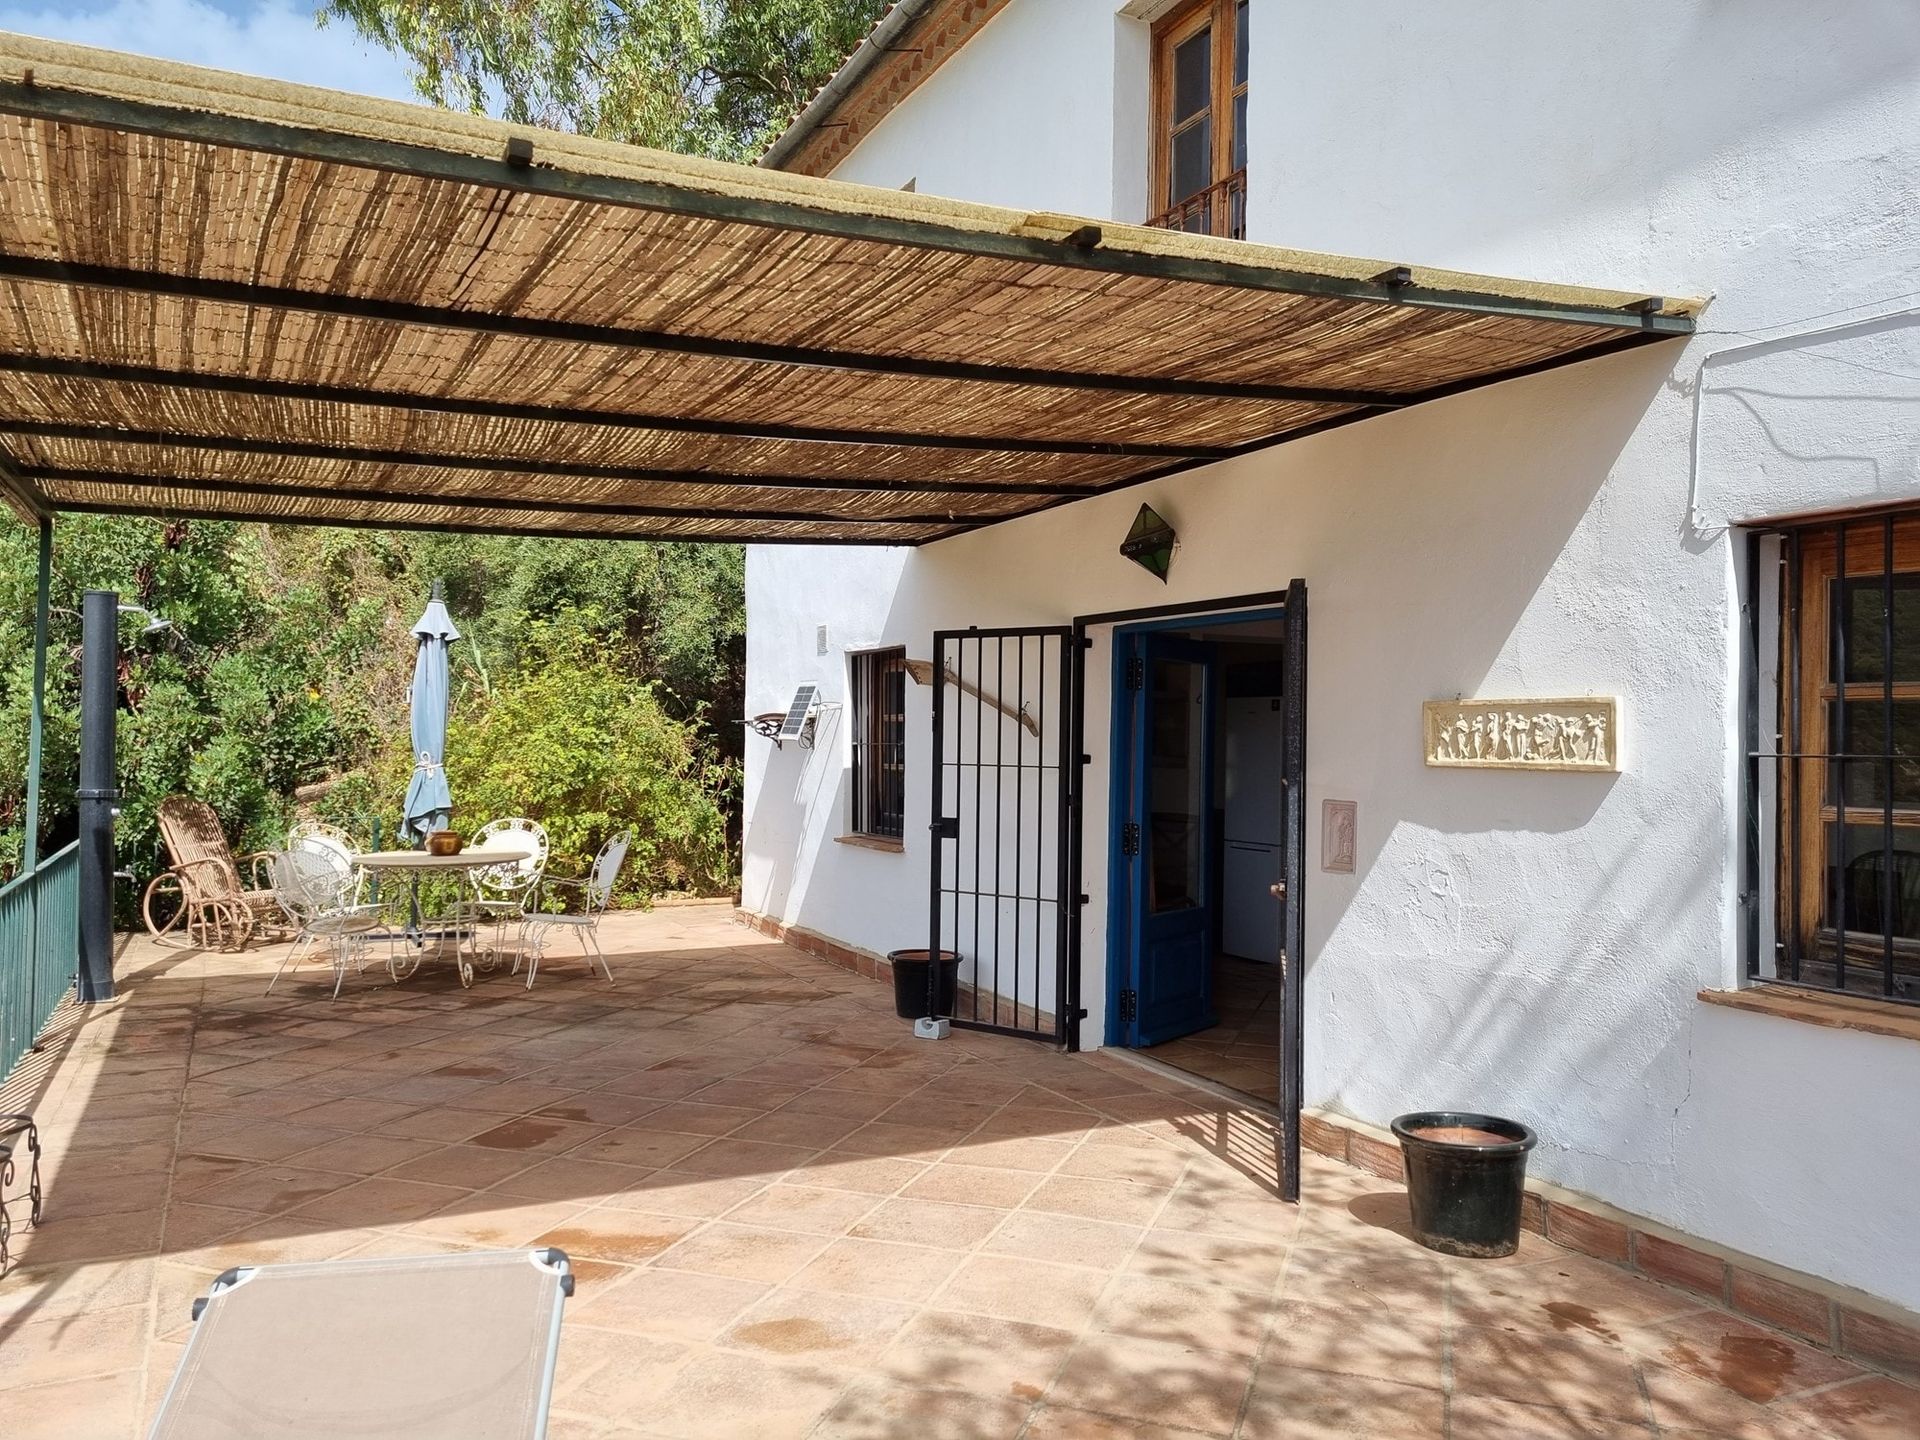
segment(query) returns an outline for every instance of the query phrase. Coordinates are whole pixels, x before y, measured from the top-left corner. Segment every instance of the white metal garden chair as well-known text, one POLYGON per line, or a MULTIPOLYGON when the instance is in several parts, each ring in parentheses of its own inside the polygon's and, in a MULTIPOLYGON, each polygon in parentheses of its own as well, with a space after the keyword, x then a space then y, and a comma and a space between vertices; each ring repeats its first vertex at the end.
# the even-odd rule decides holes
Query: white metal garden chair
POLYGON ((596 957, 607 980, 612 981, 611 971, 597 937, 597 926, 609 903, 630 846, 630 832, 619 832, 605 843, 597 855, 589 874, 583 881, 548 877, 541 886, 577 889, 581 895, 581 910, 577 913, 544 913, 536 904, 525 917, 522 953, 515 958, 515 974, 523 957, 527 966, 526 986, 530 989, 546 945, 555 929, 571 929, 579 938, 591 970, 596 957))
POLYGON ((335 975, 332 998, 337 999, 349 965, 361 971, 372 935, 382 929, 381 906, 354 903, 331 856, 305 847, 272 856, 270 862, 275 897, 297 931, 267 990, 269 995, 283 973, 301 963, 313 949, 324 947, 335 975))
POLYGON ((468 851, 482 851, 493 848, 532 852, 529 857, 469 871, 473 895, 454 907, 455 922, 471 927, 490 924, 498 934, 510 925, 516 927, 516 960, 525 943, 525 923, 538 895, 550 853, 548 833, 538 822, 521 816, 492 820, 473 835, 468 851))
MULTIPOLYGON (((304 853, 323 863, 335 876, 338 902, 344 905, 359 904, 366 881, 365 872, 354 862, 355 849, 346 830, 323 822, 308 821, 295 825, 289 832, 286 845, 287 853, 304 853)), ((309 872, 310 879, 319 880, 317 873, 309 872)))

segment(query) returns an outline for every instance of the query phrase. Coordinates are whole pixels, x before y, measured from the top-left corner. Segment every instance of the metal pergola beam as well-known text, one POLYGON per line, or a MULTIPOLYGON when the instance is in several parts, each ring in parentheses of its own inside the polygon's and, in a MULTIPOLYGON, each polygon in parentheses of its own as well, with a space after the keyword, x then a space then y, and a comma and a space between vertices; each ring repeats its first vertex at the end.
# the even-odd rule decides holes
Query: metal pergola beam
MULTIPOLYGON (((838 491, 862 493, 938 494, 1067 497, 1091 493, 1086 485, 1028 482, 856 479, 630 467, 460 453, 425 452, 249 438, 122 429, 111 426, 0 419, 0 435, 153 448, 175 448, 228 454, 475 471, 526 476, 546 476, 653 485, 838 491)), ((119 472, 100 472, 102 480, 119 472)), ((182 478, 183 485, 200 483, 182 478)))
POLYGON ((1378 278, 1362 280, 1168 251, 1119 250, 1058 238, 980 230, 925 219, 822 208, 769 195, 746 196, 621 176, 594 174, 540 163, 540 132, 527 129, 535 163, 510 163, 505 154, 486 157, 415 144, 73 90, 10 77, 0 82, 0 111, 43 121, 70 123, 403 174, 431 180, 691 216, 711 220, 1081 270, 1357 301, 1393 307, 1435 309, 1680 335, 1693 332, 1690 316, 1661 314, 1650 296, 1625 309, 1389 283, 1393 268, 1378 278))
POLYGON ((696 520, 714 522, 821 523, 865 528, 880 525, 937 525, 968 529, 1001 517, 941 513, 867 516, 817 511, 730 508, 718 514, 710 507, 666 506, 476 494, 442 494, 340 485, 246 481, 198 477, 187 478, 116 471, 77 470, 57 467, 19 466, 20 474, 36 483, 113 485, 146 490, 182 490, 239 497, 350 501, 429 508, 458 513, 480 509, 516 513, 696 520))
MULTIPOLYGON (((526 526, 505 526, 455 521, 420 521, 359 517, 291 516, 264 521, 254 513, 225 511, 214 508, 169 506, 162 509, 132 504, 62 500, 58 508, 62 513, 115 515, 151 519, 203 520, 230 523, 271 523, 320 528, 385 530, 592 541, 635 541, 755 545, 817 545, 908 548, 925 542, 919 540, 836 534, 795 536, 705 534, 670 531, 617 531, 526 526)), ((729 516, 705 516, 712 524, 726 524, 729 516)), ((569 512, 554 512, 563 521, 569 512)))
POLYGON ((235 305, 258 310, 311 314, 360 322, 687 356, 798 369, 1158 397, 1396 408, 1406 401, 1395 393, 1146 375, 1023 367, 744 340, 475 311, 280 286, 0 254, 0 280, 235 305))
POLYGON ((476 418, 652 431, 748 440, 1166 460, 1223 458, 1232 452, 1229 447, 1097 440, 1023 438, 912 431, 850 429, 654 415, 291 381, 0 352, 0 373, 190 390, 194 392, 360 406, 476 418))

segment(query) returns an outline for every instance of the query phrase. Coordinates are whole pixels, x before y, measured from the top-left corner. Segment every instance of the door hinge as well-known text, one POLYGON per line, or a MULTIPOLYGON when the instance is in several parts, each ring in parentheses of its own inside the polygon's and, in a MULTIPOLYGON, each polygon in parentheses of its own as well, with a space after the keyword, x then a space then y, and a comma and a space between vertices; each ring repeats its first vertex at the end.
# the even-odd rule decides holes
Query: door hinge
POLYGON ((1143 657, 1135 656, 1129 658, 1126 663, 1126 686, 1129 691, 1139 691, 1144 688, 1145 674, 1145 663, 1143 657))
POLYGON ((1121 852, 1123 856, 1130 857, 1137 856, 1140 852, 1140 826, 1134 822, 1124 822, 1121 829, 1121 852))
POLYGON ((1123 989, 1119 995, 1119 1016, 1122 1022, 1133 1022, 1137 1017, 1137 991, 1130 989, 1123 989))

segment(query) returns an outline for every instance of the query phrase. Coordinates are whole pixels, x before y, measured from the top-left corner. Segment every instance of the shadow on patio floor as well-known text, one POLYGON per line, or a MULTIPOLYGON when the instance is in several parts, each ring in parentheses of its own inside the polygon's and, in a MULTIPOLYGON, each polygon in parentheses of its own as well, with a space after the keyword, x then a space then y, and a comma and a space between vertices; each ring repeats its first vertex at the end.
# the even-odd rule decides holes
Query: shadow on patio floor
POLYGON ((193 1298, 231 1264, 548 1243, 569 1251, 581 1276, 564 1337, 552 1435, 1033 1437, 1162 1436, 1909 1436, 1920 1431, 1915 1392, 1673 1291, 1529 1237, 1509 1262, 1448 1261, 1410 1243, 1398 1187, 1310 1157, 1298 1210, 1276 1200, 1271 1119, 1114 1060, 1062 1055, 1029 1042, 959 1033, 941 1043, 914 1041, 884 988, 752 934, 722 909, 698 907, 608 919, 612 987, 561 952, 530 993, 498 972, 467 991, 433 963, 401 986, 370 970, 329 1004, 330 975, 317 965, 263 997, 277 950, 218 956, 128 946, 117 1003, 84 1016, 64 1011, 47 1052, 10 1083, 35 1103, 47 1140, 48 1216, 0 1287, 0 1386, 10 1438, 138 1435, 178 1361, 193 1298))

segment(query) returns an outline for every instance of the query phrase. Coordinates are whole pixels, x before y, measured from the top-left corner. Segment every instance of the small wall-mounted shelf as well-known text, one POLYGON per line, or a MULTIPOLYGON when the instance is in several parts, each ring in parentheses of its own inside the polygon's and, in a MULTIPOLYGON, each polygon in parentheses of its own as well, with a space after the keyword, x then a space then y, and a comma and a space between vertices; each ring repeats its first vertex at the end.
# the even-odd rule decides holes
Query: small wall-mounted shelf
MULTIPOLYGON (((987 693, 971 682, 963 679, 949 666, 945 669, 947 682, 1022 726, 1031 735, 1038 739, 1040 732, 1037 721, 1022 707, 1014 707, 987 693)), ((931 685, 934 675, 934 663, 930 660, 907 659, 903 663, 908 673, 917 685, 931 685)))

